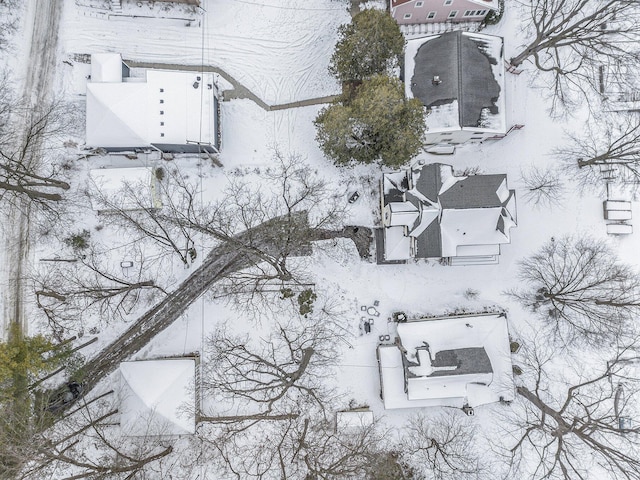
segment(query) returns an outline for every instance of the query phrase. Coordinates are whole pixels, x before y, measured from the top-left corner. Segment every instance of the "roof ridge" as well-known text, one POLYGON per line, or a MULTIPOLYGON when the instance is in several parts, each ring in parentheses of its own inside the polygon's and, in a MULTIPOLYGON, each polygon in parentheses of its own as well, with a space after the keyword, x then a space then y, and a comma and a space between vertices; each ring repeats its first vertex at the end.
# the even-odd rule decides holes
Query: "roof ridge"
POLYGON ((456 33, 457 64, 458 70, 458 113, 458 121, 461 128, 464 128, 463 119, 463 114, 462 101, 464 100, 463 93, 463 71, 462 50, 462 31, 458 30, 456 33))

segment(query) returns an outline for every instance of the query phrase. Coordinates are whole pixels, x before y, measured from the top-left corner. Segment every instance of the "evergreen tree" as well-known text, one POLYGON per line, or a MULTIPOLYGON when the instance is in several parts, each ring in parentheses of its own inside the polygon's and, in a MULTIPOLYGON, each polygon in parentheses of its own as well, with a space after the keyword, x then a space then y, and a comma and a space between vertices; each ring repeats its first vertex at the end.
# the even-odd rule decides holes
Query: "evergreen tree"
POLYGON ((364 163, 370 163, 379 160, 390 166, 399 166, 404 164, 417 154, 422 146, 425 127, 423 105, 418 99, 407 100, 404 95, 403 85, 401 81, 381 75, 377 75, 365 81, 356 89, 353 99, 349 102, 343 98, 320 112, 314 123, 317 128, 317 139, 323 152, 338 164, 345 164, 353 160, 364 163))
POLYGON ((387 12, 375 9, 366 9, 354 16, 352 23, 343 25, 339 29, 339 39, 330 62, 329 71, 340 80, 344 82, 360 81, 372 77, 373 75, 387 73, 398 64, 399 57, 403 54, 405 40, 397 23, 387 12))

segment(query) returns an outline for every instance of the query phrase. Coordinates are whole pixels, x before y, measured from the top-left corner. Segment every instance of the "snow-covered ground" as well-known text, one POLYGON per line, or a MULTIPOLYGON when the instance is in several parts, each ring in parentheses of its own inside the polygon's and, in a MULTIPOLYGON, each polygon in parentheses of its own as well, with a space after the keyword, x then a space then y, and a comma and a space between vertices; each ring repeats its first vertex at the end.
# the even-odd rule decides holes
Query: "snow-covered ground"
MULTIPOLYGON (((606 235, 600 196, 577 194, 570 178, 566 178, 567 192, 560 206, 538 207, 524 201, 521 172, 532 165, 553 165, 552 149, 562 144, 564 131, 580 131, 586 116, 581 112, 562 120, 550 120, 542 93, 531 86, 527 70, 520 75, 505 75, 507 126, 522 124, 525 128, 514 131, 501 141, 458 147, 455 156, 421 155, 416 161, 451 163, 457 171, 476 166, 484 173, 507 173, 510 188, 516 188, 519 226, 511 231, 511 244, 502 246, 499 265, 445 267, 434 261, 380 266, 361 260, 352 244, 341 240, 317 250, 310 262, 316 290, 333 296, 347 310, 343 322, 344 337, 335 340, 342 351, 335 383, 347 401, 353 399, 357 405, 367 405, 390 426, 402 426, 414 409, 386 412, 379 396, 380 385, 375 351, 380 335, 394 335, 393 324, 386 321, 395 312, 437 316, 463 310, 469 312, 506 310, 511 334, 517 336, 532 318, 503 293, 518 285, 517 261, 538 249, 545 240, 567 234, 589 234, 611 243, 625 261, 640 267, 639 234, 613 238, 606 235), (362 306, 371 306, 377 300, 379 314, 369 335, 361 335, 362 306)), ((270 105, 335 94, 339 86, 326 70, 335 43, 337 26, 350 20, 344 3, 333 0, 307 2, 300 0, 203 0, 201 12, 174 11, 175 17, 192 16, 197 20, 187 27, 184 20, 128 17, 136 14, 136 2, 127 5, 122 16, 86 6, 87 2, 65 1, 60 34, 61 60, 72 59, 74 55, 118 51, 126 59, 162 63, 215 66, 224 70, 270 105)), ((274 150, 299 154, 345 197, 357 189, 362 194, 351 210, 346 225, 380 225, 378 186, 381 169, 376 166, 337 168, 324 158, 316 145, 313 121, 321 105, 267 112, 249 99, 221 102, 222 150, 219 158, 222 169, 187 158, 176 163, 185 174, 203 177, 205 196, 223 190, 231 177, 259 178, 255 171, 271 166, 274 150)), ((184 315, 142 349, 132 360, 185 354, 202 350, 205 338, 227 323, 250 334, 256 326, 229 304, 203 296, 184 315)), ((61 95, 82 107, 83 98, 78 95, 87 66, 72 60, 72 66, 60 64, 61 95)), ((505 36, 505 59, 518 49, 517 18, 509 10, 499 26, 486 29, 486 33, 505 36)), ((102 242, 127 243, 108 228, 96 232, 96 220, 85 195, 78 227, 87 225, 102 242)), ((127 326, 123 324, 98 329, 99 341, 82 352, 89 356, 100 349, 127 326)), ((494 411, 508 406, 478 408, 476 417, 469 420, 491 431, 494 411)), ((54 242, 37 245, 33 269, 56 248, 54 242)), ((167 274, 172 287, 191 272, 173 264, 167 274)), ((85 178, 89 169, 104 165, 91 157, 78 163, 78 178, 85 178)), ((117 384, 116 375, 103 380, 98 390, 106 391, 117 384)), ((145 159, 135 166, 156 166, 161 160, 145 159)), ((632 218, 640 218, 640 206, 634 201, 632 218)), ((86 188, 81 181, 72 187, 79 192, 86 188)), ((203 409, 215 407, 204 402, 203 409)), ((43 324, 34 322, 35 331, 43 324)))
MULTIPOLYGON (((60 33, 62 46, 68 55, 104 52, 119 52, 127 60, 194 65, 213 65, 221 68, 269 104, 285 103, 338 93, 338 83, 329 76, 326 67, 336 39, 337 26, 350 20, 344 4, 330 0, 323 0, 301 4, 296 0, 274 0, 254 2, 243 2, 232 0, 204 0, 201 9, 188 17, 197 19, 189 26, 182 20, 147 18, 135 18, 134 15, 149 14, 134 3, 123 3, 125 9, 122 15, 114 15, 111 11, 79 6, 72 0, 65 0, 65 26, 60 33)), ((185 17, 183 13, 176 13, 174 17, 185 17)))

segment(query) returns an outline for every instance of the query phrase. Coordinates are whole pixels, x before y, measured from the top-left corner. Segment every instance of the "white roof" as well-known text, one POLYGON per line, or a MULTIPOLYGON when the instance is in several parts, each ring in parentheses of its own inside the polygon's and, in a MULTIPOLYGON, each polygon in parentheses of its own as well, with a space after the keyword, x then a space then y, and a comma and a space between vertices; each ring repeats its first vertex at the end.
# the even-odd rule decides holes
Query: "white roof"
POLYGON ((404 383, 406 373, 402 363, 402 353, 396 345, 380 346, 379 351, 385 408, 404 408, 418 406, 444 405, 460 407, 466 403, 472 406, 476 406, 497 401, 502 397, 507 400, 512 399, 514 388, 507 322, 505 316, 495 315, 483 315, 479 316, 449 317, 441 319, 418 321, 398 324, 398 335, 406 352, 407 359, 421 365, 408 367, 412 375, 407 380, 407 392, 404 383), (431 376, 433 368, 430 364, 429 353, 424 349, 425 343, 429 345, 429 349, 432 356, 441 351, 468 348, 483 348, 490 360, 492 372, 485 372, 431 376))
POLYGON ((368 410, 364 410, 360 411, 341 411, 336 413, 336 429, 338 432, 343 431, 348 431, 352 429, 356 429, 369 426, 374 423, 374 416, 372 411, 368 410))
POLYGON ((90 188, 99 190, 99 195, 91 195, 92 208, 97 211, 109 209, 111 203, 117 204, 119 208, 132 210, 144 208, 159 208, 161 204, 159 195, 155 188, 156 182, 152 167, 135 167, 133 168, 110 168, 94 169, 89 171, 90 188), (122 195, 123 191, 129 187, 135 190, 142 189, 147 190, 148 205, 141 205, 134 203, 133 199, 122 195))
POLYGON ((120 363, 120 372, 121 376, 119 396, 120 400, 120 417, 121 427, 124 433, 132 436, 155 435, 175 435, 195 433, 195 361, 191 359, 168 359, 166 360, 155 360, 126 362, 120 363))
POLYGON ((403 226, 412 227, 419 216, 419 211, 417 207, 410 202, 391 202, 386 206, 385 213, 385 226, 403 226))
POLYGON ((146 99, 148 87, 145 83, 131 82, 133 83, 91 83, 87 84, 86 141, 87 145, 97 147, 141 147, 149 145, 149 128, 146 99))
POLYGON ((499 5, 498 0, 469 0, 470 2, 475 3, 488 9, 497 9, 499 5))
MULTIPOLYGON (((167 144, 184 145, 190 143, 216 144, 216 112, 214 99, 216 92, 213 74, 209 73, 155 70, 148 69, 143 77, 127 78, 120 82, 110 81, 91 81, 87 86, 86 144, 93 147, 118 148, 147 147, 153 144, 167 144)), ((104 70, 99 57, 95 55, 92 58, 92 67, 96 56, 96 69, 104 70)))
POLYGON ((414 400, 409 400, 404 390, 404 371, 401 353, 397 346, 393 345, 379 345, 378 350, 384 409, 414 408, 440 406, 447 406, 460 408, 465 404, 461 397, 414 400))
POLYGON ((116 53, 100 53, 91 55, 91 82, 122 82, 122 58, 120 54, 116 53))
POLYGON ((443 209, 440 223, 442 243, 442 257, 449 257, 457 256, 457 250, 459 246, 468 245, 495 245, 510 242, 509 229, 506 235, 496 228, 502 213, 502 207, 484 208, 452 209, 443 209))
POLYGON ((405 228, 402 226, 393 226, 384 229, 385 255, 386 260, 405 260, 411 258, 411 238, 405 235, 405 228))

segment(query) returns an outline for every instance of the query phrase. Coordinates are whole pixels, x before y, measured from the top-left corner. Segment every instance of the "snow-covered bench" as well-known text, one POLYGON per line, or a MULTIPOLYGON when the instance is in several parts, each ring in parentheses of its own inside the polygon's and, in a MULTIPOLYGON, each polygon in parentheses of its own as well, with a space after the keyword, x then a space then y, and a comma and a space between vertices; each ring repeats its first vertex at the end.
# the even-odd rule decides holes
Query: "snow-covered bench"
POLYGON ((607 226, 607 234, 612 235, 625 235, 633 233, 632 225, 625 223, 608 223, 607 226))
POLYGON ((630 201, 617 200, 606 200, 603 202, 604 218, 607 220, 616 220, 620 221, 625 220, 630 220, 632 217, 632 210, 630 201))

